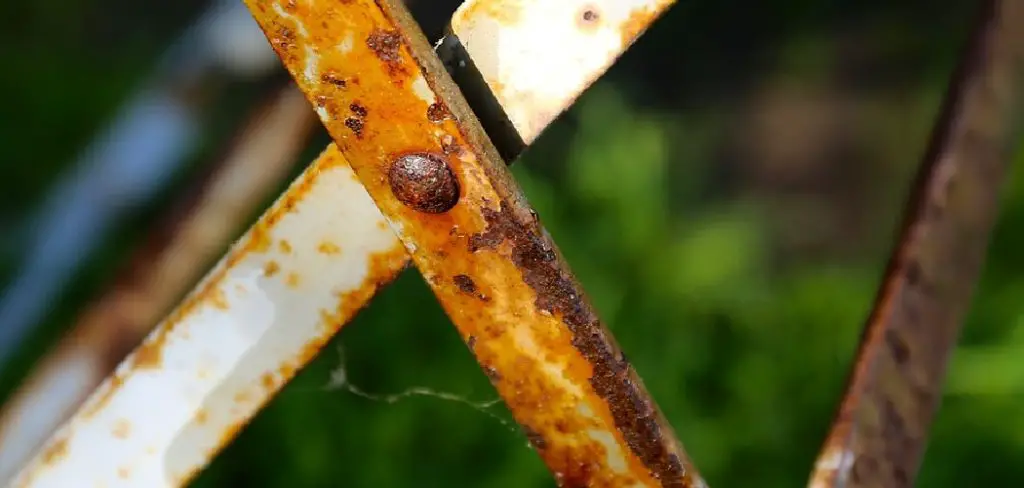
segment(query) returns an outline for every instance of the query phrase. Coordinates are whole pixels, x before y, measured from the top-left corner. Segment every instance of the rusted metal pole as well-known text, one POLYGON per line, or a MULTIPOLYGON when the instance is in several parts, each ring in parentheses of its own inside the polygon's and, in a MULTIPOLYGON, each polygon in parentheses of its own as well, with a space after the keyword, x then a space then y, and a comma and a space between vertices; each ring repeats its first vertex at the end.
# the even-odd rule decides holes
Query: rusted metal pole
POLYGON ((636 374, 590 306, 583 293, 474 116, 404 6, 393 0, 328 1, 246 0, 247 5, 354 170, 411 255, 414 262, 561 486, 704 486, 636 374))
MULTIPOLYGON (((408 255, 361 185, 356 184, 350 168, 333 143, 242 239, 170 318, 157 327, 150 337, 48 443, 22 471, 15 486, 61 487, 84 478, 114 486, 179 487, 203 467, 296 371, 310 361, 321 345, 371 299, 377 288, 387 283, 408 264, 408 255), (193 336, 190 330, 216 331, 252 316, 263 317, 260 337, 227 337, 222 349, 193 336), (105 426, 115 418, 123 425, 147 424, 159 420, 160 428, 128 443, 105 426), (253 281, 254 269, 262 266, 262 276, 257 273, 254 280, 262 295, 257 299, 225 301, 232 282, 253 281), (175 357, 175 362, 161 366, 138 368, 156 350, 161 358, 175 357), (116 448, 99 463, 89 454, 113 442, 116 448), (207 363, 198 383, 194 372, 213 356, 220 364, 212 371, 207 363), (286 287, 265 285, 269 278, 284 280, 286 287), (144 455, 135 447, 148 442, 144 455), (317 277, 312 283, 303 277, 308 275, 317 277), (283 253, 289 260, 277 259, 283 253)), ((530 58, 502 58, 478 71, 485 83, 503 71, 531 68, 530 58)), ((326 74, 321 81, 341 89, 351 81, 326 74)), ((477 0, 467 3, 482 6, 474 12, 487 13, 486 3, 502 4, 504 0, 477 0)), ((520 3, 523 9, 543 8, 544 0, 520 3)), ((474 43, 465 54, 472 56, 488 44, 474 43)), ((510 112, 522 113, 513 107, 524 99, 508 99, 510 112)), ((613 5, 619 0, 596 0, 592 6, 613 5)), ((592 80, 601 73, 577 73, 573 75, 592 80)), ((539 55, 561 55, 556 47, 539 55)), ((561 20, 574 23, 578 18, 568 15, 561 20)), ((522 133, 522 137, 531 140, 536 134, 522 133)), ((359 128, 358 119, 348 123, 359 128)), ((500 29, 491 35, 502 37, 500 29)))
POLYGON ((1016 0, 984 1, 983 15, 950 88, 921 168, 902 232, 863 335, 856 361, 842 404, 810 480, 811 488, 912 487, 922 458, 931 421, 939 403, 949 355, 955 347, 965 313, 982 266, 989 237, 997 215, 1000 190, 1018 141, 1018 130, 1024 103, 1024 3, 1016 0))
POLYGON ((283 181, 312 133, 316 120, 301 92, 290 86, 278 91, 252 114, 248 124, 201 182, 200 187, 189 193, 163 220, 119 275, 110 288, 84 312, 61 342, 40 361, 0 412, 0 483, 8 480, 33 452, 88 396, 142 340, 161 318, 203 273, 245 222, 283 181))

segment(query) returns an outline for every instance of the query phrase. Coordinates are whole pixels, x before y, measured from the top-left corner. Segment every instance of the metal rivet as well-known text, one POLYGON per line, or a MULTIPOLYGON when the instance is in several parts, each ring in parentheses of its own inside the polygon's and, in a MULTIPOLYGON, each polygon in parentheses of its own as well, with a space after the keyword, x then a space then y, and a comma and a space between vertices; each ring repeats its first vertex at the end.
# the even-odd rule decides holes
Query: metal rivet
POLYGON ((447 161, 441 156, 429 153, 415 153, 402 156, 393 162, 388 173, 389 184, 395 197, 405 205, 422 212, 436 214, 447 212, 458 202, 460 190, 458 182, 447 161))

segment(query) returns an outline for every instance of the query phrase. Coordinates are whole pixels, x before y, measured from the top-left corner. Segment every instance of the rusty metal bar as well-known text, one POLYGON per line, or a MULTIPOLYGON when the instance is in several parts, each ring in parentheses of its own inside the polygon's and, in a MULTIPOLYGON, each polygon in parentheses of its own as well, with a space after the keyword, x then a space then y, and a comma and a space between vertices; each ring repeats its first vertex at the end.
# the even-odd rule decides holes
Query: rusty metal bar
MULTIPOLYGON (((376 289, 389 281, 408 264, 408 255, 389 229, 386 222, 361 186, 348 183, 355 177, 332 144, 203 281, 181 307, 158 327, 143 346, 130 356, 84 407, 47 444, 21 473, 16 486, 60 486, 83 477, 104 482, 109 486, 136 486, 142 479, 146 486, 180 486, 204 466, 237 431, 292 375, 315 355, 321 345, 371 299, 376 289), (234 319, 265 315, 270 308, 288 315, 272 314, 263 325, 261 338, 228 340, 215 371, 204 369, 201 385, 186 370, 201 368, 201 359, 213 356, 213 346, 188 331, 229 328, 234 319), (115 417, 124 426, 160 419, 160 431, 145 433, 149 442, 145 457, 131 448, 146 440, 133 439, 128 446, 112 429, 102 430, 115 417), (224 301, 229 283, 250 280, 262 262, 263 274, 254 276, 263 296, 258 299, 224 301), (336 313, 313 313, 328 291, 343 304, 336 313), (138 369, 139 357, 153 357, 156 350, 161 358, 176 357, 174 363, 138 369), (88 454, 110 443, 119 445, 104 462, 96 463, 88 454), (268 277, 285 281, 287 287, 265 286, 268 277), (337 239, 329 243, 323 238, 326 225, 337 239), (292 257, 287 264, 277 259, 275 252, 292 257), (316 282, 306 284, 305 275, 317 276, 316 282), (230 396, 246 399, 230 406, 230 396), (301 282, 307 294, 294 292, 301 282), (150 395, 155 388, 163 394, 150 395)), ((505 58, 479 72, 485 82, 502 71, 516 69, 512 63, 524 63, 523 70, 531 66, 533 59, 505 58)), ((350 81, 327 74, 321 81, 340 88, 350 81)), ((520 3, 526 9, 543 7, 543 0, 520 3)), ((617 0, 599 0, 591 3, 597 7, 615 4, 617 0)), ((584 78, 594 79, 601 73, 576 73, 584 78)), ((468 48, 468 55, 475 56, 480 44, 468 48)), ((558 49, 551 49, 540 55, 558 55, 558 49)), ((575 24, 575 15, 561 19, 575 24)), ((620 53, 611 53, 606 67, 620 53)), ((510 98, 509 107, 523 101, 510 98)), ((480 7, 481 15, 492 10, 480 7)), ((484 6, 485 0, 470 3, 484 6)))
POLYGON ((939 402, 949 356, 955 345, 981 268, 989 238, 998 211, 999 193, 1018 141, 1024 94, 1024 3, 1014 0, 983 1, 983 15, 948 93, 922 165, 902 231, 865 330, 852 374, 835 422, 808 483, 811 488, 912 487, 925 448, 928 431, 939 402))
POLYGON ((171 487, 183 485, 295 374, 380 286, 401 269, 407 257, 391 231, 375 214, 358 213, 375 207, 333 144, 299 177, 169 317, 162 322, 49 441, 13 481, 14 487, 121 486, 171 487))
POLYGON ((0 411, 0 484, 9 479, 43 441, 66 419, 145 336, 160 319, 204 272, 242 225, 282 182, 311 135, 316 119, 301 93, 291 86, 279 90, 250 116, 248 124, 202 180, 166 217, 120 273, 109 289, 84 312, 59 344, 40 360, 19 389, 0 411))
POLYGON ((308 1, 245 0, 294 79, 316 107, 323 123, 396 233, 499 392, 561 486, 704 486, 634 371, 596 315, 466 103, 404 7, 394 0, 308 1))

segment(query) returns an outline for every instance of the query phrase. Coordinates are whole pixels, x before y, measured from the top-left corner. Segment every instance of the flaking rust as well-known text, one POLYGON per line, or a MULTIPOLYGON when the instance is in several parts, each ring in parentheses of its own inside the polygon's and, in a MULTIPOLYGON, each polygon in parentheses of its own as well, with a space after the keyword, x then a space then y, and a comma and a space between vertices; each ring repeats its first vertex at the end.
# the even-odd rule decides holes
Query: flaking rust
POLYGON ((557 250, 436 57, 403 6, 394 0, 306 1, 245 0, 286 66, 317 110, 323 122, 373 199, 389 221, 485 371, 561 486, 705 486, 615 342, 597 318, 557 250), (399 197, 389 176, 394 161, 412 153, 442 155, 459 186, 458 201, 444 212, 425 212, 399 197), (347 123, 353 102, 365 109, 358 134, 347 123), (322 82, 324 72, 339 80, 359 79, 342 87, 322 82), (440 103, 451 116, 438 117, 440 103), (285 42, 275 42, 282 32, 290 34, 285 42))

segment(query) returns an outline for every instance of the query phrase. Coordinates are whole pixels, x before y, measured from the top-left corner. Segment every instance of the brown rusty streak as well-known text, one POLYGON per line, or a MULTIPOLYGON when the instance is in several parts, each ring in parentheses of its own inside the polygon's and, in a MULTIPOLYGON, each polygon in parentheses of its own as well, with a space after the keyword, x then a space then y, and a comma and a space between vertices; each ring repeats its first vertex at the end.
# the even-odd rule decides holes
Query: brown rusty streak
POLYGON ((581 290, 470 111, 406 11, 393 0, 354 0, 346 4, 324 0, 313 0, 295 5, 288 18, 275 13, 272 0, 245 0, 260 25, 312 104, 326 96, 322 121, 383 213, 402 226, 404 238, 414 260, 464 337, 474 337, 473 352, 521 425, 530 430, 532 441, 562 486, 703 486, 673 434, 605 327, 595 317, 581 290), (447 213, 423 213, 398 202, 388 184, 389 163, 404 154, 438 151, 445 153, 461 188, 461 199, 447 213), (347 80, 358 72, 360 84, 349 83, 345 89, 306 80, 305 73, 309 66, 347 80), (367 111, 359 135, 346 126, 347 107, 357 100, 367 111), (440 100, 454 116, 439 123, 427 116, 429 107, 440 100), (475 289, 494 294, 488 302, 465 291, 469 281, 455 276, 469 277, 475 289), (416 85, 422 75, 438 100, 425 100, 416 85), (348 50, 337 49, 348 39, 367 39, 348 50), (274 41, 284 33, 298 33, 284 42, 274 41))
POLYGON ((912 487, 940 397, 949 355, 954 348, 982 265, 989 237, 998 212, 999 193, 1017 140, 1015 131, 1022 106, 1021 86, 1024 82, 1024 3, 1010 0, 986 2, 982 19, 952 82, 916 183, 901 235, 865 329, 847 391, 810 483, 812 487, 912 487), (851 460, 838 466, 833 461, 845 455, 851 460))

